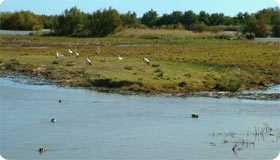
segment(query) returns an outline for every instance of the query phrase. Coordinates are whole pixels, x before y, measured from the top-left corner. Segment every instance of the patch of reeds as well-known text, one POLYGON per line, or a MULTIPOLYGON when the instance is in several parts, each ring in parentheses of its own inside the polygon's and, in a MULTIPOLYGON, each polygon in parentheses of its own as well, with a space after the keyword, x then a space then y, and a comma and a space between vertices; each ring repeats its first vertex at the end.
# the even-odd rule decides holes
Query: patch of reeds
POLYGON ((168 38, 175 39, 213 39, 219 33, 205 32, 198 33, 194 32, 185 30, 179 30, 173 29, 175 30, 157 29, 126 29, 122 31, 115 34, 114 36, 119 37, 132 37, 148 39, 163 39, 161 38, 168 39, 168 38))

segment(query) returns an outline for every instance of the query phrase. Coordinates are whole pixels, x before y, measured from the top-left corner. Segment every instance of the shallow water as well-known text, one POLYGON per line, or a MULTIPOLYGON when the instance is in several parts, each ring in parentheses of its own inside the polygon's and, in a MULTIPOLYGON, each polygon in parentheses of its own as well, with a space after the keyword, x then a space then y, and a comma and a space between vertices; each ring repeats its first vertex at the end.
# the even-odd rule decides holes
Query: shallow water
POLYGON ((256 94, 254 93, 259 94, 280 94, 280 85, 277 85, 269 87, 267 90, 258 90, 244 91, 243 94, 256 94))
POLYGON ((0 78, 1 100, 1 146, 0 154, 9 160, 18 159, 24 160, 35 159, 96 159, 100 160, 121 159, 149 159, 216 159, 271 159, 279 153, 280 147, 280 137, 267 135, 261 136, 246 135, 248 130, 254 131, 254 127, 263 127, 263 123, 268 123, 274 130, 273 134, 278 133, 280 126, 280 101, 265 101, 245 100, 233 98, 224 98, 220 99, 206 98, 151 97, 135 96, 126 96, 115 94, 107 94, 81 89, 61 88, 51 85, 32 85, 26 81, 15 80, 10 78, 0 78), (255 145, 239 145, 243 150, 232 152, 233 142, 243 140, 251 142, 255 141, 255 145), (45 147, 49 150, 43 154, 38 154, 39 147, 45 147), (192 112, 200 115, 198 119, 191 119, 192 112), (236 132, 234 136, 224 136, 229 132, 236 132), (56 118, 57 122, 53 125, 50 121, 51 118, 56 118), (58 104, 59 99, 64 101, 58 104))
POLYGON ((255 38, 255 41, 260 42, 280 42, 280 38, 274 37, 267 37, 265 38, 255 38))
POLYGON ((48 33, 50 32, 50 29, 44 29, 40 31, 26 31, 12 30, 0 30, 0 34, 9 35, 29 35, 35 33, 35 34, 48 33))

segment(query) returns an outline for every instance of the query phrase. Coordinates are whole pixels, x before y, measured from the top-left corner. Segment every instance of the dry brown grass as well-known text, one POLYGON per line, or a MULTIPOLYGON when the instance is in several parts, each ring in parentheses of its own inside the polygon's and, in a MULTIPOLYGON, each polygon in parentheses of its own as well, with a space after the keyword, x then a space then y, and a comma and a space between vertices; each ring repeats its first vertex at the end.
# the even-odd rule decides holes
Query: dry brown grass
POLYGON ((155 29, 126 29, 122 31, 115 34, 114 36, 121 37, 132 37, 149 39, 153 39, 170 38, 189 39, 211 39, 215 38, 216 35, 217 37, 217 33, 206 32, 198 33, 190 31, 184 30, 177 30, 155 29))

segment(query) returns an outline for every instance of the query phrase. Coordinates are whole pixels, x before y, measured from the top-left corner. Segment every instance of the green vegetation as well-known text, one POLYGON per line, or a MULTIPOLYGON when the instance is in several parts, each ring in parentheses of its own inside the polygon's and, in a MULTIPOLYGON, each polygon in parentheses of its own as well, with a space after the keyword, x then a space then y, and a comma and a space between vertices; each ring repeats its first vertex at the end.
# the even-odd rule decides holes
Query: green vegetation
POLYGON ((251 17, 245 26, 243 32, 248 33, 253 33, 258 37, 266 37, 268 35, 269 31, 266 25, 265 20, 266 19, 256 19, 256 17, 251 17))
POLYGON ((159 16, 155 10, 151 10, 143 14, 143 16, 138 18, 135 12, 129 12, 121 15, 117 10, 111 8, 107 9, 94 11, 93 13, 85 13, 81 11, 76 7, 74 7, 69 10, 67 9, 60 15, 54 15, 50 16, 42 15, 36 15, 28 11, 24 11, 13 13, 0 13, 0 29, 21 30, 39 30, 43 28, 51 29, 53 35, 57 35, 93 37, 102 37, 111 35, 125 28, 139 28, 143 29, 147 28, 154 29, 167 29, 192 30, 197 32, 208 31, 214 32, 214 33, 222 31, 236 31, 246 33, 253 33, 258 37, 262 37, 267 36, 271 31, 273 36, 278 36, 279 16, 280 12, 279 7, 263 9, 256 13, 248 14, 247 12, 243 13, 239 13, 234 17, 226 16, 222 13, 215 13, 209 14, 203 11, 197 14, 190 10, 185 12, 177 11, 173 11, 172 13, 159 16))
MULTIPOLYGON (((180 37, 181 34, 175 35, 169 34, 155 38, 137 36, 131 37, 124 34, 116 34, 110 37, 98 38, 87 38, 47 36, 23 36, 1 35, 0 43, 1 47, 1 60, 0 69, 6 71, 15 71, 30 75, 42 77, 48 79, 53 82, 64 84, 69 86, 110 88, 115 90, 139 92, 158 93, 186 93, 200 91, 228 91, 233 92, 246 89, 261 88, 265 88, 272 83, 280 84, 279 73, 279 44, 275 43, 255 43, 250 41, 206 39, 180 37), (76 48, 80 54, 80 58, 76 58, 68 53, 69 48, 73 50, 76 48), (150 61, 152 65, 146 65, 143 61, 143 57, 147 57, 150 61), (60 52, 66 56, 57 58, 55 56, 56 51, 60 52), (92 61, 92 65, 86 65, 85 60, 86 56, 92 61), (101 51, 100 55, 95 54, 98 45, 101 51), (107 58, 108 62, 104 63, 99 61, 103 58, 107 58), (117 59, 117 54, 124 58, 121 61, 117 59), (49 48, 35 48, 33 47, 45 46, 49 48)), ((191 33, 191 36, 198 37, 205 33, 191 33)), ((189 31, 178 31, 179 33, 189 31)), ((141 33, 141 31, 133 30, 141 33)))
POLYGON ((13 14, 3 13, 0 14, 1 19, 0 23, 1 29, 20 30, 32 30, 37 31, 42 29, 43 27, 43 25, 40 19, 40 17, 29 11, 21 11, 23 12, 18 12, 13 14))
POLYGON ((191 27, 193 31, 197 32, 201 32, 209 30, 208 29, 207 25, 203 22, 199 22, 201 23, 196 23, 191 26, 193 27, 191 27))

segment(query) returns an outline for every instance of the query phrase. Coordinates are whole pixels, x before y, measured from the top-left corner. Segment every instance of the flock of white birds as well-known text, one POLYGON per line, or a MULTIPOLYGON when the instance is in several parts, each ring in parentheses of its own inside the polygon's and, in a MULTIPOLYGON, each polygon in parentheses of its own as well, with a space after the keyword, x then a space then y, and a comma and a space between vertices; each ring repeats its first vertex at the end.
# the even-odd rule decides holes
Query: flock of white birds
MULTIPOLYGON (((75 54, 75 57, 78 58, 80 57, 80 55, 77 51, 77 49, 75 49, 75 53, 70 49, 68 49, 69 55, 72 56, 75 54)), ((85 61, 86 64, 88 65, 92 65, 92 61, 91 61, 88 56, 85 61)), ((64 57, 64 55, 62 53, 56 52, 55 56, 57 57, 55 58, 64 57)), ((147 63, 145 64, 150 65, 150 62, 148 58, 144 57, 143 59, 144 63, 147 63)), ((95 50, 96 55, 100 55, 101 52, 99 47, 97 47, 96 52, 95 50)), ((117 60, 121 61, 123 60, 123 56, 122 58, 119 54, 117 57, 117 60)), ((105 58, 103 58, 102 57, 101 62, 107 62, 109 61, 105 58)))

